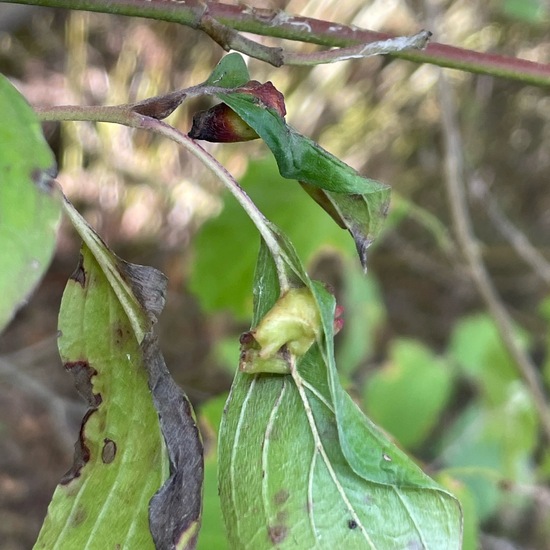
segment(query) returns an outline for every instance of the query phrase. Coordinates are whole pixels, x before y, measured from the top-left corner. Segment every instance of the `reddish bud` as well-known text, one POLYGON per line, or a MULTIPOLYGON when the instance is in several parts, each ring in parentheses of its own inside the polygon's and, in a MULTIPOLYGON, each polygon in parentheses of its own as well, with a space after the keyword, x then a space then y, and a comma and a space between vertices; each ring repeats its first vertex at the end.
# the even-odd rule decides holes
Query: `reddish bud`
MULTIPOLYGON (((191 138, 214 142, 228 143, 253 140, 259 137, 255 131, 227 105, 222 103, 217 105, 206 111, 201 111, 195 114, 193 118, 192 128, 188 134, 191 138)), ((250 81, 245 85, 235 90, 235 92, 252 95, 262 107, 275 110, 282 118, 286 113, 283 95, 269 82, 262 84, 256 81, 250 81)))
POLYGON ((253 80, 237 90, 240 93, 246 93, 255 96, 262 106, 274 110, 283 118, 286 114, 286 109, 284 101, 284 97, 282 93, 278 91, 270 81, 262 84, 253 80))
POLYGON ((342 316, 344 312, 344 307, 340 305, 336 305, 334 319, 334 325, 333 323, 334 330, 334 334, 337 334, 343 328, 344 324, 344 320, 342 316))

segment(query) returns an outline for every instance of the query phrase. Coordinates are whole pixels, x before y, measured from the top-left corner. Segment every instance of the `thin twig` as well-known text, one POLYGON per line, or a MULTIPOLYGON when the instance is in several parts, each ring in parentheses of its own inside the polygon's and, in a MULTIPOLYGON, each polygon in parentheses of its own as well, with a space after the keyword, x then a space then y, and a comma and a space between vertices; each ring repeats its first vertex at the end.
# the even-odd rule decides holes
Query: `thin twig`
POLYGON ((531 243, 527 236, 508 219, 500 207, 497 200, 491 195, 485 182, 481 178, 477 177, 470 187, 475 189, 473 196, 483 203, 490 218, 494 225, 513 247, 517 255, 524 260, 524 262, 532 268, 533 272, 541 278, 545 283, 550 285, 550 263, 531 243))
POLYGON ((133 105, 101 106, 61 106, 49 108, 35 108, 36 112, 42 121, 86 121, 116 123, 132 128, 148 130, 168 138, 182 146, 205 165, 223 184, 232 194, 248 215, 260 233, 271 253, 276 264, 281 293, 291 287, 287 274, 286 256, 273 232, 269 226, 269 222, 234 178, 215 158, 198 143, 178 130, 158 119, 140 114, 133 109, 133 105))
POLYGON ((496 325, 504 345, 513 359, 519 373, 525 382, 533 400, 546 439, 550 442, 550 409, 540 381, 537 369, 514 336, 514 329, 512 321, 493 285, 483 261, 481 251, 476 239, 469 216, 464 181, 463 147, 456 119, 456 109, 452 91, 444 75, 439 75, 439 94, 442 116, 442 125, 445 147, 445 183, 453 225, 459 245, 470 269, 472 278, 496 325))
POLYGON ((431 32, 424 30, 412 36, 391 38, 354 46, 338 48, 331 50, 305 54, 286 52, 283 55, 284 63, 288 65, 314 65, 332 63, 348 60, 365 58, 377 55, 389 54, 393 54, 412 49, 420 50, 426 47, 431 36, 431 32))
MULTIPOLYGON (((243 53, 268 62, 275 66, 281 66, 281 55, 290 54, 278 48, 268 48, 233 31, 244 32, 337 48, 366 44, 389 39, 390 35, 341 24, 288 14, 284 11, 251 8, 242 4, 235 5, 199 0, 187 0, 183 2, 171 0, 8 0, 14 3, 142 17, 182 24, 205 32, 225 48, 232 48, 243 53)), ((429 63, 443 67, 453 68, 473 73, 490 75, 512 79, 539 86, 550 86, 550 65, 511 57, 472 51, 434 42, 422 51, 411 50, 395 52, 389 55, 419 63, 429 63)))

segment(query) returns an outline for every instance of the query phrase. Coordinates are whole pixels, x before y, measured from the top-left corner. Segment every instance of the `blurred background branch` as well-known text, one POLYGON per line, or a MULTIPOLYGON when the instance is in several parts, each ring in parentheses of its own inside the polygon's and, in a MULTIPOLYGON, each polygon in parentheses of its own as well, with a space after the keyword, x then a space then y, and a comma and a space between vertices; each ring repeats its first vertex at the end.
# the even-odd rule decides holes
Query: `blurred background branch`
MULTIPOLYGON (((390 35, 312 18, 296 16, 281 10, 249 7, 241 4, 235 5, 199 0, 189 0, 184 3, 165 1, 127 0, 8 0, 15 3, 141 17, 178 23, 203 31, 226 50, 235 50, 278 67, 283 64, 296 62, 303 64, 302 57, 291 54, 286 55, 280 48, 270 48, 239 35, 237 31, 333 47, 346 47, 391 39, 390 35)), ((402 52, 390 54, 398 58, 476 73, 502 77, 541 86, 550 86, 550 65, 499 55, 483 53, 454 47, 434 42, 423 52, 402 52)), ((316 63, 323 63, 328 56, 316 56, 316 63)))

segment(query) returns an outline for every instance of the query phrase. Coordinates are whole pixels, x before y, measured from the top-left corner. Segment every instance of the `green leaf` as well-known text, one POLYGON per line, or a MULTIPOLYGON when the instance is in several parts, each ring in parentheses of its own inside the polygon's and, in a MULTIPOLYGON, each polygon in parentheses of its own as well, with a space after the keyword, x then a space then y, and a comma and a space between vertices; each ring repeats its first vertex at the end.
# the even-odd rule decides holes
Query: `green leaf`
MULTIPOLYGON (((325 150, 312 140, 300 134, 288 125, 279 113, 262 105, 253 94, 237 93, 218 93, 217 96, 240 116, 265 142, 273 153, 282 176, 288 179, 296 179, 304 184, 319 188, 323 196, 332 206, 329 211, 333 215, 336 211, 341 223, 352 233, 363 268, 366 268, 366 250, 380 230, 388 209, 390 192, 389 187, 371 179, 362 176, 349 166, 325 150)), ((324 199, 315 199, 323 205, 324 199)))
POLYGON ((344 268, 344 290, 343 301, 345 316, 345 322, 343 332, 339 335, 340 341, 337 352, 337 361, 339 373, 350 377, 361 363, 370 357, 374 351, 377 333, 385 321, 386 313, 381 293, 377 283, 371 274, 367 277, 354 265, 347 261, 344 268))
POLYGON ((449 399, 452 386, 452 374, 448 365, 441 359, 434 356, 429 350, 417 341, 397 340, 392 343, 389 362, 369 379, 364 389, 364 402, 367 413, 379 424, 408 449, 413 449, 422 444, 438 421, 440 413, 445 407, 449 399))
POLYGON ((0 74, 0 110, 2 117, 0 128, 0 242, 0 331, 4 329, 18 309, 23 305, 44 274, 54 253, 56 234, 60 218, 61 205, 59 192, 52 178, 57 173, 54 157, 44 137, 39 123, 34 113, 25 100, 4 76, 0 74))
MULTIPOLYGON (((455 360, 460 369, 478 386, 487 402, 496 405, 507 401, 510 384, 515 383, 519 376, 513 360, 503 345, 497 328, 494 322, 488 315, 478 314, 461 320, 453 331, 449 348, 449 356, 455 360)), ((516 329, 515 337, 524 345, 527 339, 525 334, 516 329)))
POLYGON ((448 490, 452 492, 460 501, 464 519, 463 524, 463 533, 462 550, 478 550, 480 546, 478 538, 479 536, 479 516, 477 512, 475 500, 469 487, 464 483, 456 479, 446 471, 440 471, 436 478, 439 483, 448 490))
POLYGON ((203 470, 201 441, 189 401, 170 377, 151 328, 164 304, 166 278, 155 269, 125 263, 118 259, 79 216, 70 204, 66 203, 67 212, 84 240, 81 262, 69 282, 63 297, 59 319, 59 350, 65 366, 73 375, 78 389, 91 407, 83 420, 73 466, 54 493, 36 548, 194 548, 199 529, 203 470))
POLYGON ((250 79, 247 67, 241 55, 237 53, 230 53, 222 58, 209 77, 203 84, 205 86, 213 86, 227 88, 235 88, 246 84, 250 79))
POLYGON ((87 400, 91 408, 84 419, 72 469, 67 473, 53 496, 36 548, 83 548, 90 544, 99 547, 115 547, 154 548, 148 522, 148 502, 169 476, 169 461, 147 383, 147 376, 138 342, 122 307, 90 250, 84 246, 82 262, 68 284, 61 305, 59 325, 59 349, 65 368, 74 375, 78 390, 87 400))
POLYGON ((207 401, 200 409, 200 420, 203 433, 209 434, 212 440, 206 447, 208 451, 205 457, 205 473, 202 526, 197 545, 198 550, 225 550, 229 548, 224 526, 217 482, 217 448, 215 442, 225 403, 228 395, 224 394, 207 401))
MULTIPOLYGON (((310 139, 300 134, 286 123, 284 117, 285 109, 282 95, 269 83, 259 87, 234 87, 235 83, 242 86, 242 80, 248 75, 244 63, 237 53, 223 58, 205 84, 205 91, 215 95, 244 121, 248 130, 253 129, 252 133, 246 131, 246 139, 256 134, 263 139, 275 157, 280 173, 284 178, 298 180, 312 197, 331 215, 340 226, 347 229, 353 237, 362 266, 366 270, 366 250, 379 232, 388 210, 390 192, 389 187, 369 178, 363 176, 310 139), (207 86, 216 82, 223 87, 234 86, 226 92, 207 91, 207 86)), ((220 141, 235 141, 242 132, 230 132, 231 138, 225 135, 228 126, 235 124, 226 120, 223 111, 214 107, 206 118, 196 121, 190 135, 214 141, 218 140, 211 130, 216 127, 215 135, 222 129, 225 136, 220 141), (225 120, 218 120, 220 116, 225 120)))
MULTIPOLYGON (((321 347, 315 343, 306 355, 298 360, 297 369, 290 375, 257 374, 253 376, 237 373, 226 408, 220 432, 220 495, 231 546, 242 548, 332 548, 336 547, 385 549, 413 547, 434 548, 459 548, 461 515, 457 501, 425 475, 366 418, 340 386, 334 362, 333 341, 334 300, 322 285, 309 282, 291 247, 282 234, 276 233, 290 270, 299 275, 315 295, 323 321, 324 338, 321 347)), ((264 245, 260 251, 254 285, 255 304, 254 327, 280 297, 274 264, 264 245)))

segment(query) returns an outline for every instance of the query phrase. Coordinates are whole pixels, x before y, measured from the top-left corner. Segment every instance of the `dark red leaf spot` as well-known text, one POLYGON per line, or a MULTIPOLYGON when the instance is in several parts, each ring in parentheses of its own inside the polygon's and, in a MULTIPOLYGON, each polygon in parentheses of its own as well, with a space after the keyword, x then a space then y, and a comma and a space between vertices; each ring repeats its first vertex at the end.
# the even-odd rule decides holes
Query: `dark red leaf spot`
POLYGON ((85 442, 85 426, 91 415, 97 411, 97 409, 90 409, 85 413, 80 429, 79 438, 75 446, 75 450, 73 464, 71 467, 62 478, 60 482, 61 485, 67 485, 74 479, 80 477, 81 470, 90 459, 90 451, 85 442))
POLYGON ((277 544, 281 543, 287 538, 288 534, 288 528, 284 525, 276 525, 274 526, 268 527, 268 531, 269 537, 273 544, 277 544))
POLYGON ((258 134, 231 109, 224 103, 216 105, 207 111, 200 111, 193 116, 192 127, 188 134, 190 138, 214 142, 229 143, 253 140, 258 138, 258 134))
POLYGON ((111 439, 105 438, 104 441, 104 445, 102 451, 102 461, 105 465, 111 463, 115 459, 117 450, 117 446, 115 442, 111 439))
POLYGON ((289 496, 289 491, 284 489, 281 489, 275 494, 273 498, 275 505, 279 506, 283 504, 288 500, 289 496))

